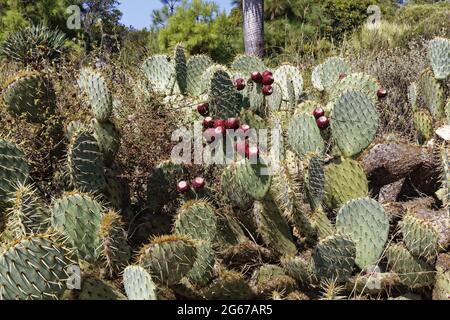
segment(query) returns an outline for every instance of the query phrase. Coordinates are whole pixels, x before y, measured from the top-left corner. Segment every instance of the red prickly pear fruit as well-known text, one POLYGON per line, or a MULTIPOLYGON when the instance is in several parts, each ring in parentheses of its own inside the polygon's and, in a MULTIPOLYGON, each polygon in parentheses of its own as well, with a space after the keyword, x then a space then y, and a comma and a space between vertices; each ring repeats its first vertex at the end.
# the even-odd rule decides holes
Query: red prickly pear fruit
POLYGON ((226 120, 225 124, 225 128, 231 130, 238 130, 240 126, 240 120, 237 118, 230 118, 226 120))
POLYGON ((317 119, 319 119, 321 117, 325 116, 325 110, 323 108, 319 107, 317 107, 313 112, 313 116, 317 119))
POLYGON ((221 119, 218 119, 214 120, 214 128, 223 127, 225 128, 226 122, 225 120, 221 119))
POLYGON ((251 80, 255 82, 256 83, 262 83, 263 79, 263 77, 260 72, 259 72, 256 71, 251 74, 251 80))
POLYGON ((386 97, 388 93, 386 89, 382 87, 378 89, 377 94, 378 98, 380 98, 381 99, 386 97))
POLYGON ((267 70, 265 71, 264 71, 262 75, 264 77, 262 78, 269 76, 273 76, 273 73, 271 71, 267 70))
POLYGON ((239 91, 240 91, 244 90, 246 86, 245 81, 244 79, 240 78, 238 79, 236 79, 234 83, 235 88, 239 91))
POLYGON ((263 79, 263 85, 272 85, 274 82, 274 77, 271 75, 266 75, 268 76, 264 76, 263 79))
POLYGON ((204 116, 208 116, 209 112, 209 104, 207 103, 202 103, 197 106, 197 111, 198 111, 200 115, 204 116))
POLYGON ((330 123, 328 118, 324 116, 321 117, 317 119, 317 124, 319 128, 323 130, 324 129, 326 129, 329 125, 330 123))
POLYGON ((273 93, 273 87, 270 85, 265 85, 262 89, 262 91, 263 95, 268 96, 272 95, 273 93))
POLYGON ((177 188, 178 192, 184 194, 190 191, 191 189, 190 185, 185 181, 181 181, 177 184, 177 188))
POLYGON ((203 120, 202 124, 205 129, 212 128, 214 127, 214 121, 212 117, 207 117, 203 120))
POLYGON ((198 178, 193 179, 192 183, 192 187, 197 190, 203 189, 206 185, 205 179, 201 177, 196 177, 198 178))

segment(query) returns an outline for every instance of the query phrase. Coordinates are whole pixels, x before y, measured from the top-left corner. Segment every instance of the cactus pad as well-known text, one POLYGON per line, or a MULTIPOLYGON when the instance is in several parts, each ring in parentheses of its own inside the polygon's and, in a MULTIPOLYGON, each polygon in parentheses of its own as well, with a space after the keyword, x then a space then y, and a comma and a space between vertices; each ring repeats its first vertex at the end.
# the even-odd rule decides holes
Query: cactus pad
POLYGON ((4 201, 15 189, 17 185, 25 184, 29 178, 29 167, 25 155, 21 149, 13 143, 0 139, 0 203, 4 201))
POLYGON ((124 271, 123 276, 123 280, 125 291, 129 300, 139 301, 148 300, 157 300, 157 288, 152 279, 151 275, 143 268, 139 266, 128 266, 124 271))
POLYGON ((238 94, 235 88, 229 72, 224 67, 216 67, 211 70, 211 74, 209 90, 209 96, 210 110, 212 115, 218 118, 224 119, 234 117, 239 114, 240 111, 238 94))
POLYGON ((339 80, 340 75, 349 73, 350 67, 347 62, 343 59, 339 57, 330 57, 323 63, 319 65, 313 70, 312 77, 313 86, 320 91, 327 90, 331 89, 339 80))
POLYGON ((414 127, 418 134, 418 139, 421 144, 429 140, 433 137, 434 133, 433 123, 433 119, 430 114, 428 110, 420 110, 413 113, 413 121, 414 127))
POLYGON ((173 88, 175 80, 175 67, 168 56, 164 55, 157 55, 149 58, 144 62, 142 66, 142 70, 147 79, 151 85, 151 89, 157 93, 162 94, 170 94, 173 88))
POLYGON ((189 201, 184 204, 178 209, 174 227, 175 234, 185 235, 197 240, 214 241, 217 231, 217 219, 215 210, 208 202, 200 200, 192 200, 194 201, 189 201))
POLYGON ((274 77, 277 83, 281 86, 283 95, 283 100, 289 101, 293 100, 295 105, 300 99, 303 92, 303 78, 298 68, 294 66, 290 65, 282 65, 276 69, 274 73, 274 77), (292 92, 290 95, 289 90, 290 86, 292 86, 292 92))
POLYGON ((211 58, 205 55, 196 55, 189 58, 187 65, 187 92, 194 96, 198 96, 203 93, 202 78, 203 73, 213 64, 211 58))
POLYGON ((291 122, 288 128, 287 133, 287 141, 290 146, 295 153, 303 160, 307 154, 312 153, 317 153, 322 154, 325 149, 325 144, 324 140, 323 140, 315 119, 311 114, 297 114, 291 122))
POLYGON ((79 83, 80 87, 85 91, 88 97, 89 101, 94 117, 100 122, 104 122, 108 120, 111 116, 113 110, 113 106, 112 99, 105 80, 102 75, 97 72, 90 69, 83 69, 80 74, 79 83))
POLYGON ((450 40, 443 38, 436 38, 431 40, 429 44, 428 51, 428 57, 430 61, 436 79, 443 80, 447 78, 450 74, 450 40))
POLYGON ((255 56, 245 55, 238 55, 234 60, 231 65, 232 70, 239 73, 244 79, 248 79, 252 73, 256 71, 261 73, 266 70, 266 66, 262 60, 255 56))
POLYGON ((177 45, 175 49, 174 55, 175 67, 175 72, 176 80, 179 89, 182 94, 186 94, 187 92, 187 60, 186 56, 185 51, 182 45, 177 45))
POLYGON ((419 84, 420 88, 419 91, 423 100, 424 105, 426 106, 434 118, 437 119, 443 118, 445 116, 444 103, 444 93, 442 88, 439 82, 435 79, 433 74, 431 70, 427 70, 422 73, 419 84))

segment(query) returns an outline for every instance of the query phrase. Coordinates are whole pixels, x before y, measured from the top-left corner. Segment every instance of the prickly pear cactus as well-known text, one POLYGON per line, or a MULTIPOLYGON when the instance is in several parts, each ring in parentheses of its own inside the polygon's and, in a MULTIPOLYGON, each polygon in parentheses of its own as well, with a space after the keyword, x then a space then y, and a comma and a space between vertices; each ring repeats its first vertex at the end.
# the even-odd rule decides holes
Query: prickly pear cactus
POLYGON ((158 300, 157 293, 157 288, 155 284, 152 279, 151 275, 143 268, 139 266, 129 266, 124 270, 123 277, 123 282, 126 294, 129 300, 137 301, 152 300, 158 300))
POLYGON ((347 62, 343 59, 339 57, 330 57, 323 63, 317 66, 313 71, 312 76, 312 80, 313 86, 317 89, 321 91, 330 89, 337 83, 339 79, 341 74, 346 74, 350 72, 350 67, 347 62))
POLYGON ((354 267, 356 251, 355 245, 348 237, 340 235, 335 235, 324 239, 319 242, 312 257, 313 265, 313 271, 316 277, 320 280, 330 279, 331 280, 335 280, 339 282, 346 282, 351 276, 354 267))
POLYGON ((25 184, 29 178, 29 165, 22 150, 14 144, 6 140, 0 139, 0 203, 4 203, 8 197, 15 189, 17 185, 25 184))
POLYGON ((324 188, 325 192, 325 196, 324 201, 327 206, 331 208, 339 208, 348 201, 354 199, 368 196, 369 192, 368 180, 362 167, 358 162, 351 159, 341 159, 326 166, 324 171, 325 173, 325 184, 324 188))
POLYGON ((430 114, 428 110, 420 110, 413 113, 413 121, 414 127, 418 134, 418 137, 419 143, 423 144, 424 143, 432 138, 434 134, 433 121, 433 119, 430 114))
POLYGON ((185 203, 178 209, 176 219, 174 225, 174 230, 176 234, 187 236, 197 240, 214 241, 217 231, 217 216, 214 207, 206 201, 200 200, 193 200, 185 203))
POLYGON ((96 139, 90 132, 81 130, 77 132, 69 143, 67 155, 67 161, 70 179, 73 186, 84 191, 94 193, 103 191, 105 188, 106 182, 104 174, 103 155, 101 152, 96 139))
POLYGON ((0 256, 0 300, 38 300, 61 299, 66 289, 67 267, 72 264, 70 249, 64 244, 64 240, 58 237, 54 234, 45 234, 23 238, 13 243, 8 247, 2 248, 0 256))
POLYGON ((272 85, 273 89, 273 93, 271 96, 267 96, 265 99, 267 107, 268 107, 269 111, 275 112, 279 110, 282 106, 283 100, 283 88, 276 82, 272 85))
POLYGON ((268 194, 274 201, 276 205, 282 213, 288 220, 292 220, 295 213, 298 189, 297 184, 295 177, 290 174, 285 164, 281 164, 276 172, 272 177, 272 182, 268 194))
POLYGON ((197 249, 194 242, 187 237, 174 235, 172 236, 164 236, 155 238, 147 245, 142 248, 138 258, 138 263, 152 274, 157 282, 164 285, 174 285, 180 282, 183 277, 187 275, 192 268, 196 260, 197 254, 197 249))
POLYGON ((304 159, 307 154, 311 153, 315 153, 322 154, 325 149, 325 143, 322 137, 319 129, 317 125, 314 117, 310 114, 303 113, 295 116, 289 125, 287 132, 287 141, 289 145, 292 149, 300 158, 300 159, 304 159))
POLYGON ((17 116, 25 116, 28 122, 39 123, 45 121, 49 115, 54 111, 56 104, 56 97, 52 86, 49 81, 44 78, 41 74, 34 72, 23 72, 14 78, 5 88, 3 97, 9 112, 17 116))
POLYGON ((243 185, 239 181, 237 177, 237 170, 238 164, 231 164, 223 170, 221 178, 220 188, 223 193, 228 200, 235 206, 243 209, 247 209, 253 204, 253 200, 251 196, 247 194, 243 185))
POLYGON ((412 83, 408 88, 408 99, 411 106, 413 112, 417 111, 418 92, 418 88, 416 83, 412 83))
POLYGON ((248 160, 242 160, 236 164, 235 170, 236 178, 236 182, 239 189, 243 190, 247 195, 256 200, 262 200, 269 190, 271 184, 272 178, 267 171, 267 167, 261 164, 253 164, 248 160))
POLYGON ((214 277, 214 268, 216 260, 215 252, 210 242, 202 242, 197 245, 197 257, 194 263, 192 268, 186 276, 189 280, 192 283, 199 286, 206 286, 214 277))
POLYGON ((306 169, 304 180, 308 199, 312 209, 314 210, 321 206, 324 197, 325 191, 325 177, 323 160, 321 156, 315 155, 314 154, 308 157, 307 170, 306 169))
POLYGON ((425 70, 422 74, 419 81, 420 94, 423 100, 424 105, 427 107, 434 119, 439 119, 445 117, 444 102, 444 93, 442 88, 439 82, 435 79, 432 70, 425 70))
POLYGON ((285 273, 293 278, 303 285, 307 285, 312 281, 313 273, 311 260, 304 257, 290 256, 286 256, 281 258, 281 264, 285 273))
POLYGON ((103 208, 96 200, 87 194, 79 193, 67 193, 62 198, 55 200, 52 209, 52 213, 51 222, 53 227, 57 230, 66 235, 73 247, 77 249, 80 259, 93 263, 98 262, 101 252, 100 252, 102 241, 100 234, 101 225, 103 214, 103 208))
POLYGON ((202 290, 202 295, 205 299, 210 300, 232 300, 230 299, 249 300, 254 297, 254 293, 252 289, 246 280, 244 275, 240 273, 232 271, 225 270, 220 273, 218 278, 213 281, 210 285, 202 290))
POLYGON ((151 211, 155 212, 159 210, 168 202, 172 200, 176 196, 175 189, 175 185, 173 181, 178 174, 182 173, 183 169, 181 165, 172 163, 171 161, 164 161, 158 164, 154 171, 149 177, 147 185, 147 203, 151 211))
POLYGON ((50 215, 47 209, 40 200, 36 191, 35 188, 30 185, 19 185, 15 191, 11 193, 8 201, 12 206, 7 209, 5 213, 5 224, 3 232, 0 237, 5 241, 10 241, 34 234, 38 234, 46 232, 49 226, 49 217, 50 215))
POLYGON ((264 242, 269 246, 282 255, 287 254, 295 254, 297 250, 293 240, 292 234, 289 226, 281 211, 276 205, 272 199, 268 198, 260 202, 255 202, 253 212, 254 217, 257 227, 257 231, 261 236, 264 242))
POLYGON ((283 100, 289 101, 293 100, 295 106, 300 99, 303 93, 303 78, 298 68, 294 66, 285 64, 279 67, 274 71, 274 77, 282 89, 282 94, 283 100), (290 94, 289 89, 292 85, 292 94, 290 94))
POLYGON ((377 91, 380 86, 377 80, 371 76, 363 73, 352 73, 347 76, 336 83, 331 90, 330 95, 330 101, 334 101, 340 97, 342 93, 350 89, 361 91, 375 103, 377 103, 378 99, 377 95, 377 91))
POLYGON ((331 118, 331 126, 333 138, 343 155, 347 157, 351 157, 360 153, 371 144, 374 139, 378 129, 379 119, 378 113, 374 102, 364 92, 352 89, 346 91, 337 99, 333 106, 331 118))
POLYGON ((442 186, 444 191, 443 200, 444 205, 448 208, 449 208, 450 204, 450 156, 449 149, 445 144, 441 147, 440 154, 441 152, 442 170, 442 186))
POLYGON ((231 69, 236 72, 238 72, 241 77, 245 79, 249 79, 251 74, 256 71, 261 73, 266 70, 266 66, 262 60, 255 56, 245 55, 238 55, 234 60, 231 65, 231 69))
POLYGON ((194 96, 198 96, 203 93, 202 76, 205 71, 214 63, 209 56, 203 55, 194 55, 188 60, 187 65, 187 92, 194 96))
POLYGON ((177 84, 180 91, 183 95, 187 93, 187 60, 184 48, 181 44, 180 44, 176 46, 174 54, 175 70, 175 75, 177 84))
POLYGON ((430 62, 436 79, 443 80, 447 78, 450 74, 450 40, 448 39, 438 37, 434 39, 429 42, 428 51, 428 57, 430 62))
POLYGON ((80 292, 78 294, 77 299, 82 301, 84 300, 95 301, 126 300, 126 297, 116 288, 111 284, 95 276, 89 275, 84 275, 82 278, 82 284, 80 292))
POLYGON ((388 239, 389 229, 389 218, 381 205, 375 200, 368 198, 363 198, 350 201, 343 206, 338 212, 336 222, 336 228, 339 233, 347 235, 355 243, 356 249, 356 264, 362 269, 368 266, 377 265, 379 259, 383 252, 386 243, 388 239))
POLYGON ((415 256, 419 258, 432 258, 437 255, 439 247, 439 234, 438 232, 431 222, 421 218, 413 214, 406 214, 403 218, 401 224, 400 224, 404 242, 409 251, 415 256))
POLYGON ((119 214, 113 211, 111 211, 103 215, 101 223, 100 233, 102 240, 102 256, 106 265, 106 269, 110 277, 113 277, 118 274, 127 266, 129 261, 131 258, 131 249, 127 241, 127 235, 124 229, 124 225, 119 214))
POLYGON ((79 83, 80 88, 85 91, 88 97, 92 112, 95 118, 100 122, 104 122, 108 120, 111 116, 113 109, 112 97, 111 96, 105 80, 102 75, 95 71, 90 69, 83 69, 80 74, 79 83))
POLYGON ((386 251, 386 255, 390 269, 398 274, 399 274, 401 282, 405 285, 411 288, 418 288, 432 286, 435 280, 435 272, 431 266, 415 257, 402 245, 396 243, 389 246, 386 251))
POLYGON ((98 146, 103 155, 104 163, 111 163, 119 150, 120 146, 120 135, 114 124, 107 122, 99 122, 93 118, 92 125, 94 136, 97 141, 98 146))
POLYGON ((150 89, 156 92, 156 93, 168 95, 168 94, 172 93, 175 82, 175 67, 173 63, 167 55, 157 55, 148 58, 143 64, 141 68, 143 72, 150 84, 150 89))
POLYGON ((218 118, 224 119, 234 117, 240 112, 238 95, 230 75, 226 68, 222 67, 215 67, 211 72, 210 82, 208 96, 209 96, 210 110, 212 115, 218 118))

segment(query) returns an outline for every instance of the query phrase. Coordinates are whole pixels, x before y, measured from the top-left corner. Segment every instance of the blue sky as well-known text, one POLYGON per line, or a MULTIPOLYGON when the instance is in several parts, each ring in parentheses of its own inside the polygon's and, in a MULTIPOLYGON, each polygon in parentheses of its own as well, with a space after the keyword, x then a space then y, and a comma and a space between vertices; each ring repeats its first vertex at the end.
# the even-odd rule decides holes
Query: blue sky
MULTIPOLYGON (((138 29, 141 29, 146 27, 150 27, 151 23, 151 13, 153 9, 157 9, 162 6, 159 0, 120 0, 121 4, 120 9, 123 13, 122 23, 127 26, 132 26, 138 29)), ((231 6, 231 0, 213 0, 220 5, 221 9, 229 10, 231 6)))

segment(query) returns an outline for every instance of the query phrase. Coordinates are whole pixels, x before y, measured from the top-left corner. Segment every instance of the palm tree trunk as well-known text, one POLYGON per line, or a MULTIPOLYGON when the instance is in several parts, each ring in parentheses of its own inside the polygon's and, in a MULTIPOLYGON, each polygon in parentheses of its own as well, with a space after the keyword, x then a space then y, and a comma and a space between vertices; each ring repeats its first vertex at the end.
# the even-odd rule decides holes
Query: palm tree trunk
POLYGON ((244 0, 243 3, 244 27, 244 38, 245 50, 246 54, 250 55, 254 55, 259 57, 263 57, 265 53, 264 50, 264 0, 244 0))

